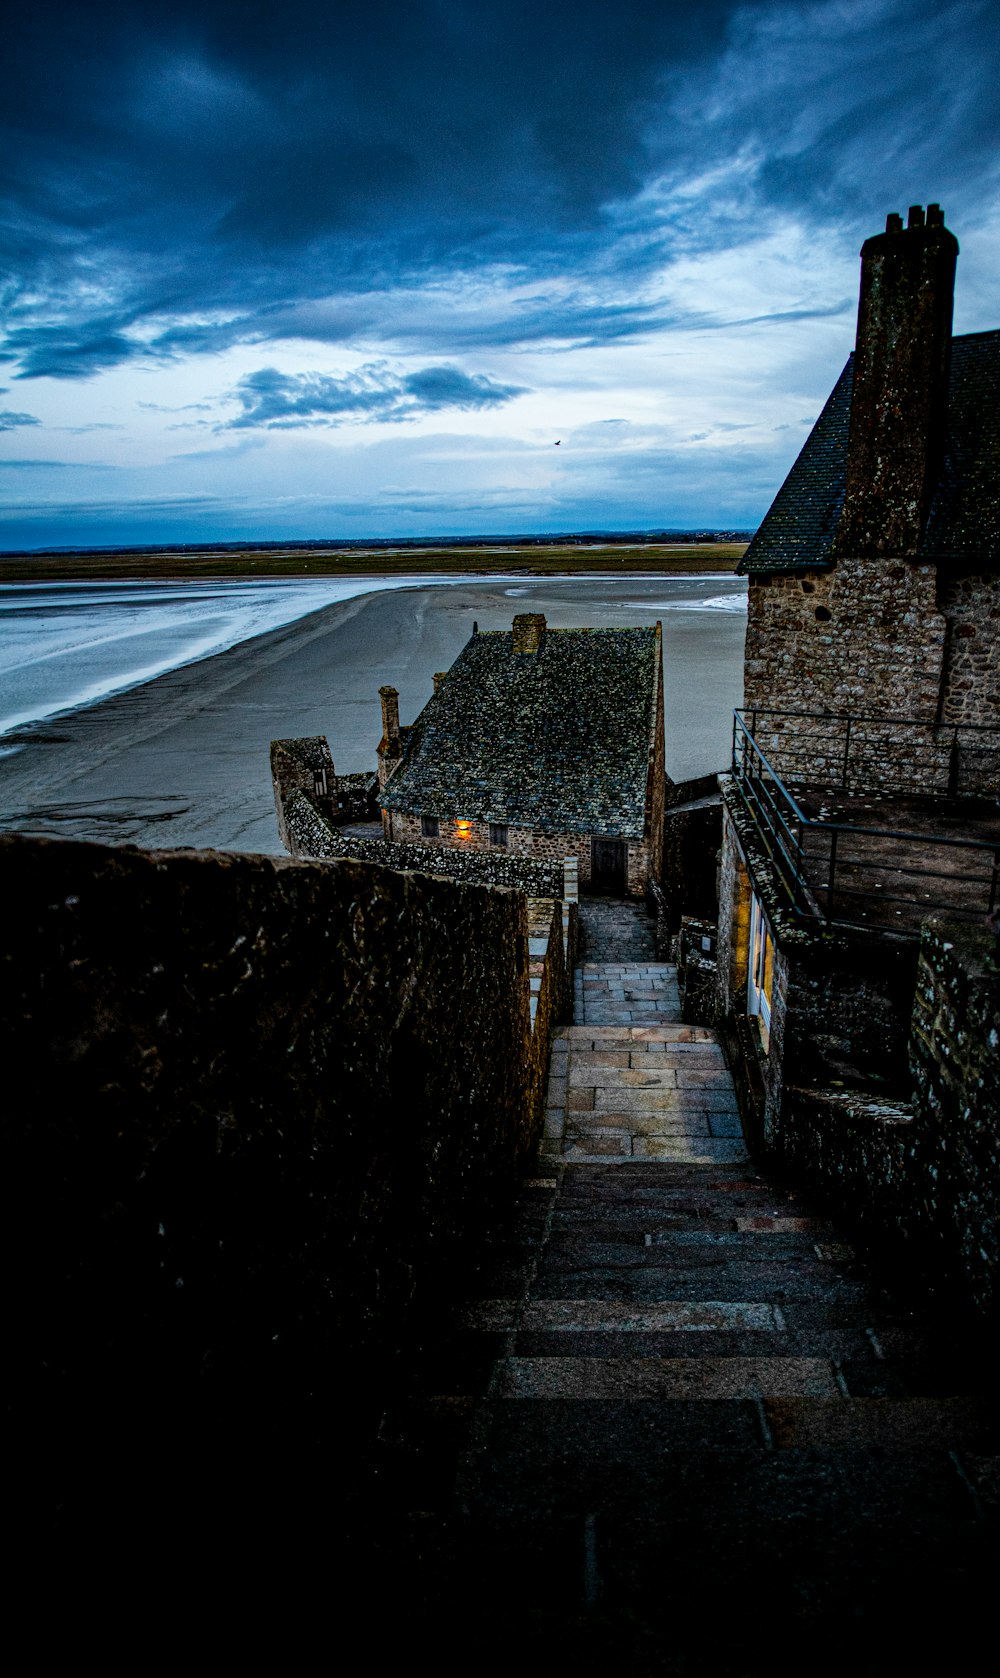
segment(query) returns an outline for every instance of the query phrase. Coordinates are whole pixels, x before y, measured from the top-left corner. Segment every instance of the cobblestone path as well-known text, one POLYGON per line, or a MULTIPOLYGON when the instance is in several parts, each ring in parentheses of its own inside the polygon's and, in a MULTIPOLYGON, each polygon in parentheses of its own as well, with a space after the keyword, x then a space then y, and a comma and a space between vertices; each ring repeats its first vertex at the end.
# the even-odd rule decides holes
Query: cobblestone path
POLYGON ((712 1032, 678 1023, 669 972, 651 961, 640 921, 601 946, 599 910, 589 921, 578 1020, 555 1039, 545 1151, 449 1345, 429 1356, 420 1391, 384 1422, 384 1449, 408 1489, 394 1554, 412 1634, 445 1662, 513 1663, 530 1674, 569 1664, 575 1671, 741 1678, 785 1667, 883 1677, 941 1658, 960 1671, 990 1619, 995 1561, 996 1436, 994 1406, 983 1398, 974 1337, 933 1326, 885 1290, 838 1229, 804 1198, 754 1169, 740 1134, 730 1079, 712 1032))

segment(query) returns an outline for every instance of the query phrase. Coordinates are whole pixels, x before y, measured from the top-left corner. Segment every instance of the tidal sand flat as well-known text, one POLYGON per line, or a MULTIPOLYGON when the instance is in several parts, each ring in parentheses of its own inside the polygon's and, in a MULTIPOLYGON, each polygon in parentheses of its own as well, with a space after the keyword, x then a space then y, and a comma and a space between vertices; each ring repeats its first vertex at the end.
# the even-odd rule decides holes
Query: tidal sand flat
POLYGON ((508 629, 515 611, 542 611, 554 627, 609 626, 663 621, 667 771, 677 780, 723 768, 729 758, 732 708, 741 702, 745 583, 734 577, 623 577, 460 580, 437 588, 423 586, 359 595, 80 710, 27 727, 5 742, 18 747, 0 758, 0 823, 7 831, 155 847, 193 846, 279 854, 267 753, 271 738, 319 734, 328 736, 338 771, 370 769, 381 729, 378 687, 386 682, 399 689, 402 721, 409 722, 431 694, 433 672, 449 667, 477 623, 481 629, 508 629))

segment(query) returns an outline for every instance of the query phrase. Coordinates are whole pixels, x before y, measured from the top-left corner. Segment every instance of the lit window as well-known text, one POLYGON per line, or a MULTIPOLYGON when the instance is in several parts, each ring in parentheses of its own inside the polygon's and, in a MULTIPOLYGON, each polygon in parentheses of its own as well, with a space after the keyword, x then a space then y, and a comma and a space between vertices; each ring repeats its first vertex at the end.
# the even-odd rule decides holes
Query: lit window
POLYGON ((455 824, 455 836, 460 841, 466 841, 470 839, 472 834, 472 822, 468 819, 456 819, 455 824))
POLYGON ((436 838, 439 836, 440 826, 438 818, 423 816, 421 818, 421 833, 423 837, 436 838))

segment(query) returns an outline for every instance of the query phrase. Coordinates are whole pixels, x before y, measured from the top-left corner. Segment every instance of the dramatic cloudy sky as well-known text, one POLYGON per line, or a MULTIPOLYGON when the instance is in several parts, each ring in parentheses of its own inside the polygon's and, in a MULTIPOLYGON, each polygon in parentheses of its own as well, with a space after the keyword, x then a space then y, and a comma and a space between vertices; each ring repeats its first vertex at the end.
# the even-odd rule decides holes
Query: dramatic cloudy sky
POLYGON ((0 545, 754 525, 764 511, 853 343, 859 243, 893 210, 937 199, 961 242, 956 329, 1000 325, 998 0, 399 0, 34 0, 9 12, 2 56, 4 321, 0 366, 0 545))

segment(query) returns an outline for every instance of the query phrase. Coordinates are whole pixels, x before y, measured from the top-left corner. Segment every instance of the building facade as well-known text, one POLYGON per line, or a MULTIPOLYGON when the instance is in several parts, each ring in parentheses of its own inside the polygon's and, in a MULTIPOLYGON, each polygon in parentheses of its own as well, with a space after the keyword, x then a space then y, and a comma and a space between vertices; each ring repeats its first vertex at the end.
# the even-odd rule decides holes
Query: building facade
POLYGON ((386 838, 398 842, 497 851, 534 859, 577 858, 580 886, 625 895, 641 896, 661 868, 665 778, 661 628, 552 630, 540 613, 515 616, 511 631, 475 632, 450 670, 435 677, 435 692, 411 727, 400 726, 396 690, 382 688, 383 734, 378 749, 379 795, 386 838))
POLYGON ((731 1055, 742 1068, 750 1125, 758 1139, 779 1150, 787 1112, 825 1092, 889 1109, 909 1096, 911 1023, 921 923, 934 914, 981 926, 998 899, 1000 751, 1000 330, 953 338, 950 330, 958 243, 933 205, 888 218, 886 231, 863 244, 857 346, 741 564, 750 579, 744 705, 735 722, 733 769, 722 781, 724 816, 717 951, 717 1010, 727 1026, 731 1055))

